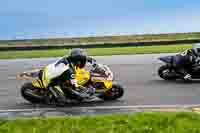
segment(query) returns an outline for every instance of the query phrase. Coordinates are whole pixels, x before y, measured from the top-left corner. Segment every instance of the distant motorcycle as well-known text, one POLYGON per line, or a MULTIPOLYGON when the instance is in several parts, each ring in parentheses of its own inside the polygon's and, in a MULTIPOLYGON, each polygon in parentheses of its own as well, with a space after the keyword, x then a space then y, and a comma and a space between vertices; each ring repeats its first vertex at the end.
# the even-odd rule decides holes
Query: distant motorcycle
MULTIPOLYGON (((99 98, 105 101, 108 100, 115 100, 122 97, 124 93, 124 88, 119 84, 113 81, 113 73, 109 68, 107 65, 99 64, 96 65, 99 67, 94 67, 96 68, 90 70, 86 70, 85 68, 81 69, 79 68, 75 68, 75 78, 77 79, 78 83, 78 84, 87 87, 93 86, 92 87, 96 88, 96 90, 95 94, 88 98, 83 100, 91 100, 95 98, 99 98)), ((66 88, 61 88, 60 86, 56 86, 52 89, 58 93, 54 94, 49 90, 42 87, 41 82, 37 80, 38 74, 41 69, 37 69, 28 71, 22 73, 17 76, 20 79, 32 79, 32 82, 26 82, 21 88, 21 93, 23 97, 23 98, 32 103, 40 103, 47 104, 47 100, 49 104, 54 104, 58 103, 58 99, 55 98, 57 94, 61 94, 65 96, 68 100, 77 100, 72 98, 72 94, 66 93, 67 89, 67 85, 68 81, 65 82, 65 84, 66 88)))
MULTIPOLYGON (((163 64, 165 65, 160 66, 158 70, 158 74, 162 79, 167 80, 171 80, 182 79, 181 75, 179 74, 175 71, 176 67, 173 64, 174 60, 176 55, 171 55, 173 56, 166 56, 157 58, 166 64, 163 64)), ((190 72, 192 79, 200 79, 200 65, 194 65, 192 66, 187 68, 189 74, 190 72)))

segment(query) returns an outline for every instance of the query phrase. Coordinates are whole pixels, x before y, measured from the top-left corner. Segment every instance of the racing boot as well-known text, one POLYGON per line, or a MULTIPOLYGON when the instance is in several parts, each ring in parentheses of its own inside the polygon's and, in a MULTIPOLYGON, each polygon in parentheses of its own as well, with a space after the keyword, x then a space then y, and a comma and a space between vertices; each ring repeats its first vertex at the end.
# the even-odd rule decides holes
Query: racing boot
POLYGON ((191 81, 192 79, 190 74, 186 74, 184 77, 184 80, 187 81, 191 81))
POLYGON ((80 101, 81 102, 85 100, 85 99, 89 99, 92 98, 92 97, 95 93, 96 89, 95 91, 95 88, 91 87, 86 88, 88 87, 79 87, 79 89, 74 90, 73 88, 72 90, 73 94, 77 95, 76 96, 76 99, 80 101))
POLYGON ((179 75, 181 79, 187 82, 192 80, 191 76, 184 68, 180 68, 176 70, 177 74, 179 75))
POLYGON ((91 97, 94 95, 96 90, 94 89, 96 88, 90 87, 87 88, 81 91, 81 95, 86 98, 90 98, 91 97))
POLYGON ((81 93, 81 97, 84 99, 80 102, 90 102, 91 100, 96 98, 95 94, 94 96, 96 89, 92 87, 88 87, 90 88, 87 88, 79 93, 81 93))

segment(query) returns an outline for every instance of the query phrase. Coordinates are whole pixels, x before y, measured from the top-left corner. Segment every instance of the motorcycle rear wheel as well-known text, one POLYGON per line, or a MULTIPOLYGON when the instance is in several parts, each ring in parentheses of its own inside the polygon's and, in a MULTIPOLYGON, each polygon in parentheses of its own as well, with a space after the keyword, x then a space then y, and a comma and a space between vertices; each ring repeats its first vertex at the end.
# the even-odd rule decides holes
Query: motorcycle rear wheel
POLYGON ((29 82, 27 83, 25 83, 21 88, 21 94, 23 98, 31 103, 43 103, 44 102, 44 98, 42 94, 38 95, 40 94, 34 94, 34 91, 37 91, 37 88, 35 88, 31 85, 33 84, 29 82))

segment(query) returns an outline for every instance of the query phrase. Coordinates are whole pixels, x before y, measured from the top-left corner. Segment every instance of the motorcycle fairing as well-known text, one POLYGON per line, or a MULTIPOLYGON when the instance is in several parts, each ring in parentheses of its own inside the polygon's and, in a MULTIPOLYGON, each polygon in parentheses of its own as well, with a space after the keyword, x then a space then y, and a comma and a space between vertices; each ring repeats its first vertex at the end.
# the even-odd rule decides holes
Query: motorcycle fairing
MULTIPOLYGON (((83 86, 89 82, 91 80, 94 84, 97 83, 102 83, 103 85, 102 87, 98 88, 96 88, 96 92, 104 92, 112 88, 113 80, 112 82, 113 77, 112 73, 110 76, 106 77, 101 76, 101 75, 97 76, 96 77, 93 73, 91 77, 91 73, 88 70, 84 69, 76 68, 75 71, 75 78, 77 79, 78 83, 78 84, 83 86)), ((40 79, 35 79, 32 81, 32 85, 35 87, 40 88, 45 88, 40 79)))
POLYGON ((171 64, 173 60, 173 57, 175 56, 162 56, 164 57, 159 57, 158 59, 166 63, 171 64))
POLYGON ((96 91, 99 92, 106 91, 112 88, 112 80, 108 80, 108 79, 101 76, 102 75, 96 76, 94 75, 96 74, 91 74, 90 72, 85 69, 76 69, 76 78, 78 82, 79 85, 84 85, 89 82, 90 79, 94 84, 97 83, 102 83, 105 85, 101 87, 104 87, 102 88, 96 88, 96 91), (90 76, 91 75, 93 76, 90 76))

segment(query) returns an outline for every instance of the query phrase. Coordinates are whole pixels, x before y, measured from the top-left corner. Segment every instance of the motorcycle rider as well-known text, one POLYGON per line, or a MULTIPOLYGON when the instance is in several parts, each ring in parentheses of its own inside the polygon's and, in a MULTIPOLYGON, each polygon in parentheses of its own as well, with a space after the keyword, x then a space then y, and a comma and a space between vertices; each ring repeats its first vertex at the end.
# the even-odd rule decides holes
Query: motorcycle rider
POLYGON ((67 90, 71 93, 77 97, 77 99, 83 99, 86 97, 88 97, 95 93, 95 88, 88 88, 81 86, 79 86, 76 79, 75 78, 75 69, 78 68, 84 68, 87 62, 91 63, 91 64, 95 65, 96 60, 92 58, 87 56, 87 54, 84 50, 79 48, 74 48, 76 49, 72 49, 69 56, 65 56, 61 58, 57 61, 53 63, 46 66, 41 72, 39 76, 39 79, 42 81, 43 87, 48 89, 58 96, 59 102, 61 104, 66 102, 65 96, 64 95, 56 94, 56 92, 52 89, 53 85, 50 83, 54 83, 51 81, 60 81, 60 85, 62 86, 64 81, 69 81, 67 90))
POLYGON ((200 43, 196 44, 195 43, 191 49, 188 49, 181 53, 176 55, 176 56, 173 63, 174 63, 175 69, 176 67, 176 72, 181 75, 182 78, 187 81, 187 80, 191 80, 191 75, 188 73, 187 68, 193 65, 198 64, 199 64, 200 60, 200 43))

